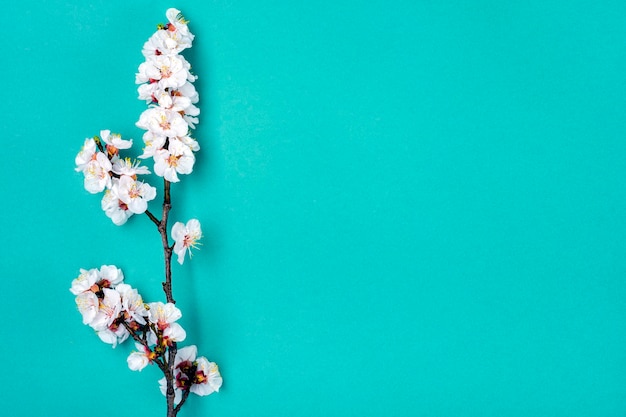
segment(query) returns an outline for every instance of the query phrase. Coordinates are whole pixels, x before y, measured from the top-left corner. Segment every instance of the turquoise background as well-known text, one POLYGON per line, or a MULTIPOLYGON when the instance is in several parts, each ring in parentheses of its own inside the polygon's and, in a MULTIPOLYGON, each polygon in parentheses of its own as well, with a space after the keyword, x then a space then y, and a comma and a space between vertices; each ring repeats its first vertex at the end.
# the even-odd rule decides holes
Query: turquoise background
POLYGON ((0 409, 7 416, 165 415, 156 367, 135 374, 125 366, 131 343, 112 350, 83 325, 68 288, 80 269, 116 263, 147 301, 161 300, 162 265, 158 233, 145 216, 136 216, 123 227, 115 227, 100 210, 100 197, 88 194, 72 164, 84 139, 108 127, 140 143, 141 131, 133 125, 146 105, 136 99, 135 72, 142 61, 141 48, 169 7, 180 7, 197 39, 188 57, 199 77, 201 122, 195 134, 202 146, 194 174, 173 188, 173 221, 198 217, 206 235, 192 262, 174 266, 174 292, 190 342, 219 365, 225 380, 221 392, 206 398, 192 397, 179 416, 626 416, 626 185, 626 3, 622 1, 368 1, 273 2, 28 0, 4 4, 1 128, 2 160, 2 299, 0 409))

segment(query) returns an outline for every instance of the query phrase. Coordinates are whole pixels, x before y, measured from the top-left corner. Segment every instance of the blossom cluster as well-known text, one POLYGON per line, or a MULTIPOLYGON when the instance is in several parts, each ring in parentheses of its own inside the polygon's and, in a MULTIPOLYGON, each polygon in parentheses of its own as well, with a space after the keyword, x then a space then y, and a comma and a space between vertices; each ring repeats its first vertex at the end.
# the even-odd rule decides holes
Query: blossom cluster
MULTIPOLYGON (((132 352, 127 359, 130 370, 140 371, 149 364, 157 364, 162 367, 166 362, 166 353, 173 345, 186 339, 186 332, 177 321, 182 317, 181 311, 172 303, 155 302, 146 304, 137 290, 124 283, 124 276, 122 271, 114 265, 104 265, 99 268, 81 269, 78 277, 72 281, 70 291, 76 296, 75 301, 83 319, 83 323, 93 328, 103 342, 110 344, 114 347, 131 337, 135 340, 136 351, 132 352)), ((192 345, 178 350, 175 361, 175 388, 176 402, 180 401, 185 390, 203 396, 219 390, 223 382, 217 365, 203 357, 196 358, 196 347, 192 345)), ((164 377, 159 383, 163 387, 167 383, 164 377)))
POLYGON ((138 179, 138 175, 150 174, 150 170, 129 158, 121 158, 119 149, 128 149, 132 147, 132 139, 128 140, 122 139, 121 135, 113 133, 109 130, 101 130, 100 135, 85 139, 83 146, 75 158, 76 170, 84 174, 84 186, 87 191, 94 194, 105 191, 101 202, 101 206, 106 215, 117 225, 123 225, 134 214, 142 214, 147 210, 148 202, 156 198, 156 188, 138 179))
POLYGON ((191 174, 195 161, 194 152, 199 150, 199 143, 190 136, 190 129, 194 129, 198 121, 199 109, 195 104, 200 100, 193 83, 198 78, 191 73, 191 65, 180 53, 191 46, 194 36, 188 29, 187 23, 178 10, 171 8, 166 13, 169 22, 164 25, 159 25, 157 30, 144 45, 142 52, 146 60, 139 67, 136 76, 138 87, 139 99, 147 101, 149 107, 141 115, 136 125, 146 131, 142 137, 145 145, 143 153, 139 158, 154 158, 154 173, 171 182, 179 182, 178 174, 191 174))

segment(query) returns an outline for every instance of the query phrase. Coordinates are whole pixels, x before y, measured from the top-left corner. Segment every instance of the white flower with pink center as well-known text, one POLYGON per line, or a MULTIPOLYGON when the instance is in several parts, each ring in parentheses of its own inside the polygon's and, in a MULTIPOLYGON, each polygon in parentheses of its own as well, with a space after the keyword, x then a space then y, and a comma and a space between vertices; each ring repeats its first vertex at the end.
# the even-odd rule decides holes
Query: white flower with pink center
POLYGON ((111 162, 105 154, 101 152, 97 152, 94 156, 85 166, 83 171, 84 175, 84 186, 87 191, 93 194, 101 192, 106 188, 110 188, 111 184, 111 178, 110 173, 112 169, 111 162))
POLYGON ((140 161, 132 160, 131 158, 127 158, 121 159, 117 158, 114 162, 112 167, 112 171, 116 174, 121 176, 124 175, 132 177, 136 177, 138 175, 145 175, 150 173, 148 168, 140 165, 140 161))
POLYGON ((154 159, 155 161, 154 170, 156 174, 163 177, 170 182, 179 182, 178 174, 188 174, 192 172, 195 161, 195 157, 191 149, 179 139, 170 139, 169 144, 167 149, 163 148, 155 152, 154 159))
POLYGON ((144 318, 147 314, 143 300, 141 296, 136 289, 127 284, 118 284, 115 289, 120 293, 122 304, 122 311, 127 314, 127 322, 129 319, 141 324, 145 324, 146 322, 144 318))
POLYGON ((191 47, 194 36, 188 29, 187 22, 183 17, 179 10, 172 8, 165 13, 169 23, 165 25, 161 25, 159 30, 151 36, 151 37, 144 45, 142 52, 146 58, 153 56, 168 55, 177 54, 187 48, 191 47))
POLYGON ((160 91, 165 91, 166 87, 175 89, 185 84, 190 76, 189 72, 190 64, 181 56, 174 55, 172 56, 161 55, 152 57, 140 65, 138 69, 140 71, 136 75, 136 83, 158 83, 160 91))
POLYGON ((201 396, 205 396, 214 392, 218 392, 221 387, 223 381, 218 367, 216 363, 208 361, 205 357, 200 357, 195 361, 196 369, 190 390, 191 392, 201 396))
POLYGON ((99 309, 91 323, 90 322, 91 327, 98 331, 105 331, 112 325, 119 315, 122 307, 120 294, 116 290, 109 288, 104 288, 102 289, 104 296, 100 301, 99 309))
POLYGON ((148 314, 148 318, 151 323, 156 324, 158 329, 162 331, 182 317, 181 311, 172 303, 153 302, 149 304, 148 314))
POLYGON ((172 138, 186 135, 188 131, 188 125, 180 114, 180 113, 171 111, 157 107, 151 107, 144 111, 140 116, 139 121, 135 124, 139 127, 145 130, 149 130, 155 134, 172 138))
POLYGON ((183 342, 186 338, 186 332, 180 324, 176 323, 171 323, 168 327, 163 330, 163 336, 165 344, 171 346, 173 342, 183 342))
POLYGON ((79 276, 73 280, 70 290, 74 295, 78 295, 84 292, 92 290, 93 286, 98 282, 99 278, 99 271, 94 268, 87 270, 81 268, 79 276))
POLYGON ((173 250, 178 255, 178 261, 181 265, 183 264, 186 252, 189 252, 190 259, 192 255, 191 249, 196 248, 199 244, 199 240, 202 236, 202 232, 200 222, 196 219, 191 219, 185 225, 181 222, 177 222, 172 226, 171 235, 175 242, 173 250))
POLYGON ((114 288, 119 284, 123 282, 124 276, 122 270, 118 268, 114 265, 102 265, 99 271, 100 277, 100 281, 102 284, 102 286, 114 288))
POLYGON ((188 22, 183 16, 179 9, 171 8, 166 11, 166 16, 170 23, 167 28, 169 31, 173 31, 171 27, 172 25, 177 33, 182 37, 189 39, 189 45, 191 42, 194 38, 194 35, 189 31, 188 26, 188 22))
POLYGON ((106 190, 101 202, 101 208, 114 224, 119 226, 125 224, 126 222, 134 213, 128 209, 128 205, 119 199, 119 179, 114 178, 112 181, 112 185, 110 189, 106 190))
POLYGON ((119 198, 123 203, 127 205, 129 211, 135 214, 143 214, 147 209, 147 203, 156 197, 156 188, 142 182, 137 181, 130 176, 122 175, 119 180, 119 191, 118 189, 119 198))

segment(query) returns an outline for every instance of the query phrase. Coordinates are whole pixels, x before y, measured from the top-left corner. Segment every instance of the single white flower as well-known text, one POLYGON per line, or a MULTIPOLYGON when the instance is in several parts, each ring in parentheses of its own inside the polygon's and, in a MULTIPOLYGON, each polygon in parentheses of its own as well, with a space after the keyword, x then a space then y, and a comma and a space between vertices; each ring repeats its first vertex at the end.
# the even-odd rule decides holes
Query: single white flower
POLYGON ((150 131, 146 131, 143 136, 143 139, 145 146, 143 150, 143 154, 138 157, 143 159, 153 157, 158 150, 162 149, 165 144, 167 137, 161 135, 157 135, 150 131))
POLYGON ((194 139, 188 136, 186 136, 179 138, 181 142, 182 142, 194 152, 200 151, 200 147, 197 141, 197 140, 194 139))
POLYGON ((111 184, 111 178, 110 173, 112 169, 112 166, 110 161, 105 154, 101 152, 97 152, 93 158, 85 165, 85 169, 83 170, 84 176, 84 186, 87 191, 93 194, 101 192, 106 188, 110 188, 111 184))
POLYGON ((199 123, 199 118, 190 116, 191 115, 185 114, 183 116, 184 121, 188 124, 188 125, 190 129, 195 129, 197 124, 199 123))
POLYGON ((188 82, 187 82, 176 90, 177 94, 179 94, 183 96, 188 98, 193 105, 199 101, 199 95, 195 87, 192 83, 188 82))
MULTIPOLYGON (((183 16, 179 9, 171 8, 166 11, 166 16, 170 23, 170 25, 173 25, 176 31, 182 36, 190 38, 190 43, 194 39, 194 35, 189 32, 188 26, 188 22, 183 16)), ((170 26, 168 30, 172 31, 170 26)))
POLYGON ((172 237, 175 241, 174 250, 178 257, 178 262, 182 265, 185 257, 185 253, 188 251, 191 258, 191 248, 197 248, 198 244, 198 240, 202 237, 202 234, 200 222, 196 219, 190 219, 186 225, 181 222, 176 222, 173 226, 171 232, 172 237))
POLYGON ((118 268, 114 265, 102 265, 99 270, 100 278, 100 285, 103 287, 108 287, 115 288, 119 284, 123 282, 124 276, 122 270, 118 268))
POLYGON ((155 152, 154 159, 155 161, 154 170, 156 174, 163 177, 170 182, 179 182, 178 174, 188 174, 192 172, 195 161, 195 157, 191 149, 179 139, 170 139, 169 144, 167 149, 161 149, 155 152))
POLYGON ((84 172, 87 166, 87 164, 95 158, 96 148, 96 141, 92 138, 87 138, 84 143, 81 149, 77 155, 75 159, 76 166, 76 171, 80 172, 84 172))
POLYGON ((128 149, 132 147, 132 139, 128 140, 121 139, 121 134, 113 133, 109 130, 100 130, 100 136, 103 142, 105 142, 108 154, 111 155, 118 155, 120 149, 128 149))
POLYGON ((167 346, 171 346, 173 342, 183 342, 186 338, 186 332, 180 324, 176 323, 171 323, 168 327, 163 330, 163 337, 167 346))
POLYGON ((85 291, 85 292, 78 294, 75 299, 78 309, 81 314, 83 318, 83 324, 90 325, 93 321, 96 315, 99 310, 99 305, 100 301, 94 292, 89 291, 85 291))
POLYGON ((213 362, 209 362, 205 357, 200 357, 195 362, 196 370, 190 390, 191 392, 201 396, 205 396, 214 392, 218 392, 222 384, 223 380, 219 371, 217 364, 213 362))
POLYGON ((141 100, 145 100, 147 104, 156 103, 158 99, 155 97, 163 92, 160 87, 158 83, 144 83, 139 86, 137 90, 138 92, 138 98, 141 100))
POLYGON ((184 113, 193 106, 189 98, 179 94, 175 91, 162 91, 156 97, 159 107, 172 111, 180 113, 184 113))
POLYGON ((156 324, 159 330, 163 331, 173 323, 183 316, 181 312, 173 303, 154 302, 149 304, 148 315, 149 321, 154 324, 156 324))
POLYGON ((159 107, 151 107, 144 111, 140 116, 139 120, 135 124, 142 129, 151 131, 155 134, 172 138, 186 135, 188 131, 188 125, 179 113, 170 111, 159 107))
POLYGON ((119 344, 124 342, 130 335, 126 328, 122 326, 118 327, 113 329, 109 328, 102 330, 96 332, 98 336, 104 343, 111 344, 113 349, 119 344))
POLYGON ((191 47, 194 36, 189 30, 187 24, 188 22, 184 19, 179 10, 173 8, 166 11, 166 16, 170 22, 166 25, 162 25, 151 37, 144 45, 142 52, 147 59, 152 56, 169 55, 177 54, 187 48, 191 47))
POLYGON ((128 319, 133 320, 140 324, 145 324, 146 322, 144 318, 148 315, 142 298, 138 291, 127 284, 118 284, 115 289, 120 293, 122 304, 122 310, 128 314, 128 319))
POLYGON ((92 290, 93 285, 96 284, 99 279, 100 275, 98 270, 94 268, 87 270, 81 268, 79 276, 73 280, 70 290, 74 295, 78 295, 84 292, 92 290))
POLYGON ((126 222, 134 213, 128 209, 128 205, 119 199, 119 179, 113 177, 111 188, 106 190, 102 199, 101 204, 102 209, 108 217, 112 220, 114 224, 119 226, 125 224, 126 222))
POLYGON ((136 83, 145 83, 147 82, 159 84, 159 89, 163 91, 167 88, 177 88, 186 83, 189 76, 189 71, 190 65, 182 56, 174 55, 170 56, 164 55, 152 56, 139 66, 139 73, 136 74, 136 83))
POLYGON ((157 30, 145 43, 142 50, 142 53, 146 59, 150 59, 151 57, 165 55, 175 55, 187 48, 191 47, 193 35, 187 36, 175 29, 177 28, 173 25, 169 27, 174 30, 165 29, 157 30))
POLYGON ((140 161, 134 161, 130 158, 126 158, 122 159, 119 158, 114 161, 112 168, 112 172, 121 176, 124 175, 132 177, 136 177, 138 175, 143 175, 150 174, 149 168, 140 165, 140 161))
POLYGON ((98 311, 89 325, 97 331, 104 331, 108 329, 119 316, 122 307, 120 294, 116 290, 109 288, 103 288, 104 297, 101 299, 98 311))
POLYGON ((126 204, 129 210, 135 214, 143 214, 147 209, 147 203, 156 197, 156 188, 142 182, 137 181, 131 177, 126 175, 122 175, 119 180, 119 188, 118 192, 120 200, 126 204))
POLYGON ((156 356, 156 354, 146 347, 141 344, 136 342, 135 345, 137 351, 133 352, 128 356, 127 361, 129 368, 134 371, 140 371, 153 361, 156 356))

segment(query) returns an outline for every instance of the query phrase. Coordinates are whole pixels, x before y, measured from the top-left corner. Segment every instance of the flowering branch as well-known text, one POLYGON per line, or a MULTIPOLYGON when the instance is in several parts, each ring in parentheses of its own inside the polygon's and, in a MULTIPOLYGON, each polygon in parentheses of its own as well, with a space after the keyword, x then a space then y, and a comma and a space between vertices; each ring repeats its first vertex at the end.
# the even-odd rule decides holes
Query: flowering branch
POLYGON ((198 357, 195 345, 179 348, 177 344, 186 340, 186 331, 176 322, 183 315, 175 305, 172 288, 172 256, 176 253, 178 262, 182 265, 186 254, 198 246, 202 233, 198 219, 174 223, 170 231, 174 243, 170 244, 168 236, 168 224, 171 207, 171 184, 180 181, 179 175, 191 174, 195 161, 194 153, 200 149, 197 141, 190 136, 190 132, 198 122, 199 109, 194 105, 200 100, 193 84, 197 77, 190 72, 191 66, 179 52, 191 46, 194 36, 188 29, 187 22, 177 9, 169 9, 166 14, 169 23, 160 26, 145 44, 142 51, 146 61, 140 65, 136 78, 140 100, 145 100, 149 107, 140 115, 136 125, 146 131, 143 136, 144 148, 140 159, 152 158, 154 162, 154 173, 164 180, 162 214, 160 221, 148 208, 148 203, 156 198, 156 188, 143 181, 138 181, 138 176, 149 174, 149 170, 136 161, 121 157, 120 151, 131 148, 133 143, 108 130, 99 131, 101 135, 86 139, 81 150, 76 157, 76 170, 84 174, 84 188, 92 194, 104 192, 100 206, 115 225, 122 226, 133 214, 145 214, 156 225, 161 238, 164 255, 165 278, 162 284, 166 302, 145 303, 138 291, 125 283, 122 271, 114 265, 104 265, 99 268, 82 269, 70 288, 85 324, 93 328, 102 341, 115 347, 130 337, 135 341, 136 350, 128 356, 127 363, 131 370, 140 371, 149 364, 156 364, 164 375, 158 382, 167 402, 167 417, 175 417, 191 393, 203 396, 218 391, 223 382, 217 365, 203 357, 198 357))

